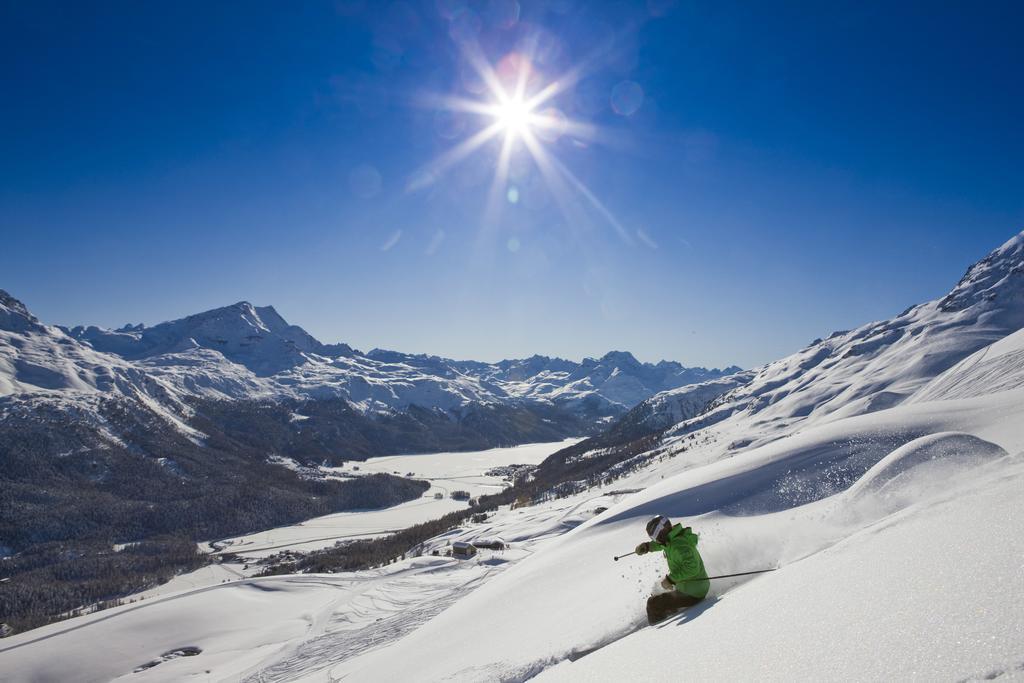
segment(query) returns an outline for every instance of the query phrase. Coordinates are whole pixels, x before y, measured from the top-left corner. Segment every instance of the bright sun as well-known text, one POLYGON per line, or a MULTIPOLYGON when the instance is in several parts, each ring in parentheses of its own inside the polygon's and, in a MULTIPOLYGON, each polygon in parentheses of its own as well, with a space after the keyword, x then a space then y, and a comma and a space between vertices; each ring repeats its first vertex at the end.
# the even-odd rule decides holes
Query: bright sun
POLYGON ((577 192, 630 244, 632 239, 610 210, 558 158, 556 145, 565 135, 577 146, 584 147, 602 139, 601 128, 588 122, 569 118, 556 106, 556 98, 573 88, 585 73, 584 63, 573 67, 561 77, 549 81, 533 65, 533 55, 514 52, 505 55, 493 66, 484 57, 478 46, 466 45, 462 54, 472 72, 465 84, 478 99, 455 96, 426 97, 425 102, 447 116, 438 117, 447 132, 449 122, 453 125, 451 139, 462 135, 455 131, 461 114, 481 116, 485 126, 460 141, 418 171, 408 185, 409 192, 435 184, 445 171, 461 162, 499 136, 505 138, 497 148, 493 177, 486 198, 484 224, 494 226, 498 211, 506 198, 512 205, 519 201, 521 189, 510 182, 511 161, 514 155, 525 150, 569 223, 576 221, 575 207, 568 193, 577 192))
POLYGON ((505 131, 507 135, 521 135, 529 131, 534 119, 533 109, 529 103, 520 98, 509 98, 494 106, 493 115, 501 129, 505 131))

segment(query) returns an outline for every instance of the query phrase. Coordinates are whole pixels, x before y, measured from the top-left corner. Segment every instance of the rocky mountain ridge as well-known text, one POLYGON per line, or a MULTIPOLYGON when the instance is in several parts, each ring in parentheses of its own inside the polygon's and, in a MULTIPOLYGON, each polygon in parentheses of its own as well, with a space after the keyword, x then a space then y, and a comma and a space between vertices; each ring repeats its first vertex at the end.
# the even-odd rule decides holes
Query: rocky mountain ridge
MULTIPOLYGON (((542 356, 485 363, 375 349, 365 354, 342 343, 325 345, 297 325, 290 324, 271 306, 257 307, 245 301, 152 326, 128 325, 112 331, 94 326, 54 327, 41 325, 22 303, 5 293, 3 329, 7 334, 6 356, 19 358, 31 344, 13 342, 12 334, 31 332, 50 341, 49 346, 73 350, 91 369, 75 373, 81 378, 93 373, 110 374, 109 367, 134 368, 180 398, 244 400, 342 398, 364 414, 406 410, 411 406, 449 411, 472 405, 535 403, 560 408, 588 420, 619 416, 643 400, 659 392, 732 374, 739 368, 711 369, 686 367, 676 362, 643 363, 627 352, 617 351, 578 362, 542 356)), ((85 388, 77 381, 37 381, 46 371, 46 351, 40 347, 35 354, 37 374, 18 369, 13 360, 0 370, 0 395, 85 388)), ((103 390, 94 382, 85 381, 92 389, 103 390)))

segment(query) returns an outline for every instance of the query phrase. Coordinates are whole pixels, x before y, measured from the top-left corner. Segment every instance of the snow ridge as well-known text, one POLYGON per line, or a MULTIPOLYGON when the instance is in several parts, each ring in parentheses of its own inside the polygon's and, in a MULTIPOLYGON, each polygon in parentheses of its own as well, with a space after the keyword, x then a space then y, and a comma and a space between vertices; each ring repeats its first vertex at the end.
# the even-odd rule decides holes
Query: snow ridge
POLYGON ((1015 303, 1019 304, 1024 296, 1024 231, 1012 238, 985 258, 970 268, 952 292, 941 300, 940 309, 949 312, 962 310, 981 301, 994 302, 1000 298, 1000 305, 1007 306, 1015 303))
POLYGON ((740 414, 759 417, 750 444, 758 443, 757 433, 768 435, 778 427, 809 418, 816 421, 837 419, 892 408, 906 401, 927 384, 968 357, 1024 327, 1024 233, 1020 233, 972 267, 952 291, 942 299, 914 306, 891 320, 870 323, 853 330, 834 333, 826 339, 819 339, 795 354, 755 369, 751 380, 719 398, 701 416, 678 424, 673 430, 675 434, 689 433, 740 414))

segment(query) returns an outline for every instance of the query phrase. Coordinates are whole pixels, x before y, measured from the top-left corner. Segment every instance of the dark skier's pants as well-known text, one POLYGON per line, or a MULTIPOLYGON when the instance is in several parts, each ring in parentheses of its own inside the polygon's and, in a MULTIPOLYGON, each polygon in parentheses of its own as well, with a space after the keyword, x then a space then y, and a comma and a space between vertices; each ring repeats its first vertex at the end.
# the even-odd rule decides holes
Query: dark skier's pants
POLYGON ((671 614, 681 609, 692 606, 700 602, 703 598, 696 598, 676 591, 655 595, 648 599, 647 606, 647 616, 650 624, 656 623, 664 619, 671 614))

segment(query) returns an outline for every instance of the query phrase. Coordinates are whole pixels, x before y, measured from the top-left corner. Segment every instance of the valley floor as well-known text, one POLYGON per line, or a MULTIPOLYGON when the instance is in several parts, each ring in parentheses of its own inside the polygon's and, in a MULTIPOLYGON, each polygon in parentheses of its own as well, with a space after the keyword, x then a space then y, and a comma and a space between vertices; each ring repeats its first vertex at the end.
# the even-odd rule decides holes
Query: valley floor
POLYGON ((491 469, 515 464, 536 465, 549 455, 581 440, 569 439, 561 442, 533 444, 479 451, 388 456, 348 462, 342 467, 321 469, 329 476, 359 476, 377 473, 396 474, 429 481, 432 486, 421 498, 386 509, 337 513, 316 518, 297 524, 215 542, 216 550, 238 555, 248 560, 261 558, 283 550, 308 551, 332 546, 338 541, 379 536, 441 517, 447 513, 467 508, 467 501, 452 499, 451 493, 461 490, 474 497, 500 491, 508 486, 501 476, 485 474, 491 469))

